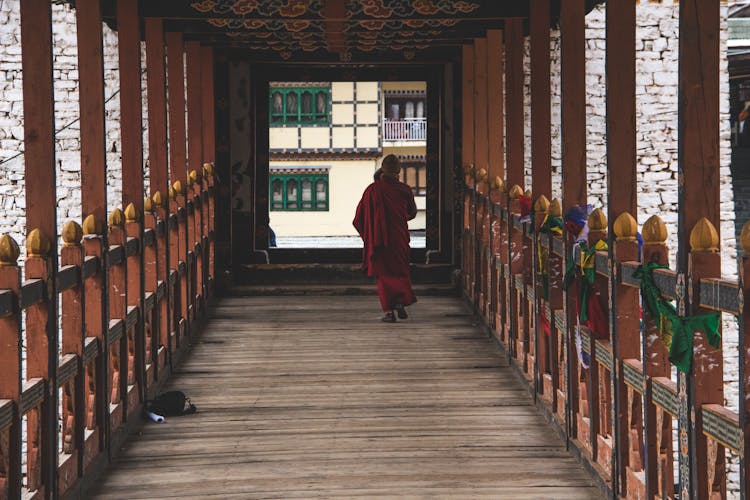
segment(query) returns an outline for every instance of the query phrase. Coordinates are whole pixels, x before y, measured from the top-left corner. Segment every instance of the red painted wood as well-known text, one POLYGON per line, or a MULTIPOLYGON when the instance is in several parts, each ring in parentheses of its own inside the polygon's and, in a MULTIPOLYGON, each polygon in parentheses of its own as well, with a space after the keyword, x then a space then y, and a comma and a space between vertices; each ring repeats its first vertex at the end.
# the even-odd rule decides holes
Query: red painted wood
POLYGON ((149 155, 150 189, 151 194, 160 191, 165 200, 169 186, 168 175, 167 142, 166 77, 163 21, 159 18, 146 18, 145 23, 147 80, 148 114, 148 149, 149 155))
POLYGON ((503 78, 504 68, 503 59, 504 55, 503 30, 488 30, 487 35, 487 67, 488 89, 488 137, 489 145, 488 166, 490 184, 494 181, 495 177, 505 178, 504 139, 504 93, 503 78))
POLYGON ((102 21, 99 0, 78 0, 76 6, 78 47, 79 79, 80 130, 81 142, 81 185, 82 213, 86 216, 93 213, 98 222, 103 223, 106 219, 106 171, 104 108, 104 93, 102 47, 102 21))
MULTIPOLYGON (((21 388, 21 357, 19 340, 21 315, 18 311, 14 314, 0 317, 0 399, 7 399, 19 403, 21 388)), ((8 468, 5 472, 5 477, 0 480, 0 498, 10 497, 21 489, 21 421, 20 417, 16 414, 9 430, 9 436, 7 448, 0 450, 0 460, 7 460, 8 468)), ((0 266, 0 289, 9 290, 18 296, 20 292, 21 269, 17 266, 0 266)))
POLYGON ((551 21, 550 0, 530 0, 530 32, 531 70, 531 127, 532 191, 535 198, 541 195, 550 198, 552 189, 551 162, 551 108, 550 85, 550 27, 551 21))
POLYGON ((607 116, 608 219, 611 231, 615 220, 623 212, 637 214, 637 174, 636 170, 637 158, 635 108, 636 104, 635 87, 635 57, 636 7, 634 2, 611 2, 606 10, 607 32, 606 36, 607 116))
POLYGON ((562 199, 563 213, 572 206, 581 205, 587 203, 586 160, 586 103, 585 62, 585 0, 568 0, 561 12, 560 26, 561 32, 561 84, 562 185, 562 199))
POLYGON ((126 207, 129 203, 133 203, 140 214, 143 210, 143 165, 141 79, 141 36, 137 0, 117 0, 117 24, 120 85, 120 114, 122 169, 122 206, 126 207))
POLYGON ((524 114, 523 105, 524 93, 523 44, 522 21, 518 19, 511 19, 506 21, 505 38, 506 57, 505 72, 505 90, 506 132, 507 150, 506 154, 507 166, 507 185, 509 190, 513 185, 524 186, 524 114))
MULTIPOLYGON (((474 123, 474 164, 477 172, 481 169, 488 170, 488 110, 487 93, 488 89, 487 72, 487 38, 475 38, 474 43, 474 83, 473 87, 474 123)), ((486 182, 477 182, 477 190, 484 194, 486 190, 486 182)))
POLYGON ((474 163, 474 50, 472 45, 464 45, 462 49, 462 138, 461 142, 462 160, 462 167, 474 163))
POLYGON ((202 54, 199 42, 189 40, 185 45, 186 58, 187 102, 188 140, 188 172, 193 170, 200 171, 204 162, 203 153, 202 108, 202 54))
POLYGON ((185 94, 184 73, 184 61, 183 38, 181 33, 173 32, 166 32, 167 53, 168 101, 169 145, 169 162, 171 183, 179 179, 185 187, 187 171, 186 156, 185 94))
POLYGON ((203 153, 204 161, 211 163, 215 162, 215 110, 214 87, 214 53, 212 47, 201 47, 201 54, 202 60, 201 69, 202 105, 203 153))

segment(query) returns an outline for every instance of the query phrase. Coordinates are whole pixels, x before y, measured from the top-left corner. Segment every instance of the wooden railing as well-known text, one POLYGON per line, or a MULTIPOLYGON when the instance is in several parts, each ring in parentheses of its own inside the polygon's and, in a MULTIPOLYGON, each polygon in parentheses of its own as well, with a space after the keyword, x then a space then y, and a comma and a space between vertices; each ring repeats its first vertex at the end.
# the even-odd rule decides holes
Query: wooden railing
POLYGON ((561 202, 540 197, 535 200, 530 221, 522 222, 519 200, 524 191, 517 185, 507 190, 499 177, 489 186, 486 171, 469 166, 465 170, 463 249, 464 293, 527 383, 539 405, 604 487, 629 498, 726 498, 730 468, 724 456, 728 452, 739 469, 739 490, 744 499, 750 482, 745 458, 750 451, 748 418, 750 414, 750 322, 742 298, 750 292, 746 277, 750 272, 750 221, 744 227, 741 239, 744 255, 739 259, 740 283, 719 278, 718 234, 707 219, 700 220, 690 234, 688 270, 654 269, 652 278, 663 300, 673 302, 680 318, 717 311, 735 318, 739 329, 739 344, 724 347, 725 352, 739 351, 739 372, 730 380, 724 380, 722 347, 710 346, 703 330, 694 330, 692 368, 684 373, 671 364, 663 337, 666 325, 656 323, 639 297, 641 263, 668 264, 666 224, 657 216, 651 217, 641 228, 643 243, 640 253, 635 219, 625 211, 614 223, 615 235, 608 239, 606 217, 600 209, 589 215, 588 247, 610 240, 607 251, 597 251, 587 259, 580 250, 574 250, 572 237, 538 230, 547 216, 562 218, 561 202), (577 270, 586 262, 594 271, 592 290, 607 317, 607 330, 595 332, 580 322, 577 313, 578 287, 576 280, 563 292, 563 279, 569 258, 577 270), (730 382, 739 386, 738 396, 725 405, 724 384, 730 382))
POLYGON ((169 207, 159 191, 144 201, 145 214, 141 217, 134 205, 112 211, 106 231, 91 215, 80 225, 72 220, 63 226, 59 268, 54 275, 52 244, 36 229, 30 232, 26 242, 27 256, 22 267, 17 264, 19 246, 8 234, 0 237, 0 392, 4 399, 0 399, 0 498, 51 498, 68 492, 77 485, 122 442, 127 428, 141 418, 142 403, 154 394, 169 375, 172 364, 195 332, 195 323, 203 317, 214 286, 214 168, 208 163, 201 174, 193 170, 186 180, 187 191, 178 180, 170 189, 169 207), (59 294, 59 317, 49 318, 50 304, 57 303, 59 294), (49 491, 49 482, 57 482, 57 495, 49 491), (60 337, 59 351, 49 339, 60 337), (62 432, 58 446, 58 421, 62 432))
POLYGON ((426 141, 427 135, 427 123, 426 118, 409 118, 402 120, 383 120, 383 141, 406 141, 410 142, 417 141, 426 141))

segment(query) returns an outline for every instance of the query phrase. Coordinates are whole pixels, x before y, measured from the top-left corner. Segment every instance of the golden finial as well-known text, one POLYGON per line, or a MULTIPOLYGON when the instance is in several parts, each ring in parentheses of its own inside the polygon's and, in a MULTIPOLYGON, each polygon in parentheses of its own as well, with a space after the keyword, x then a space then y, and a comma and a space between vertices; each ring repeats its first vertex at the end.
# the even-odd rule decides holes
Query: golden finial
POLYGON ((474 164, 469 164, 465 165, 463 170, 465 175, 468 176, 472 177, 474 174, 475 169, 474 164))
POLYGON ((16 241, 8 234, 3 234, 0 238, 0 266, 15 266, 20 253, 19 247, 16 241))
POLYGON ((707 218, 703 217, 696 223, 691 232, 689 240, 692 252, 713 252, 718 251, 719 243, 719 238, 718 233, 715 227, 707 218))
POLYGON ((183 194, 184 194, 184 192, 182 184, 180 180, 176 180, 172 186, 173 189, 175 193, 175 196, 179 196, 183 194))
POLYGON ((743 226, 740 236, 740 244, 743 250, 743 255, 750 258, 750 219, 743 226))
POLYGON ((153 204, 156 208, 161 208, 163 205, 163 201, 161 192, 157 190, 152 196, 153 204))
POLYGON ((657 215, 653 215, 643 224, 642 231, 642 235, 645 245, 665 244, 667 237, 667 229, 665 224, 661 218, 657 215))
POLYGON ((168 196, 170 200, 175 200, 176 194, 174 189, 171 185, 168 189, 168 196))
POLYGON ((623 212, 614 220, 613 228, 617 241, 633 241, 636 239, 637 231, 637 221, 627 212, 623 212))
POLYGON ((199 183, 201 179, 201 175, 200 171, 194 170, 192 170, 189 175, 190 178, 193 183, 199 183))
POLYGON ((601 208, 597 208, 590 214, 588 218, 588 222, 589 230, 596 231, 606 231, 607 225, 607 220, 606 216, 601 208))
POLYGON ((562 207, 559 199, 553 198, 549 205, 548 212, 550 216, 560 218, 562 217, 562 207))
POLYGON ((505 190, 505 184, 502 178, 498 176, 496 176, 491 186, 492 189, 495 190, 502 192, 505 190))
POLYGON ((125 218, 122 210, 116 207, 111 213, 109 217, 109 227, 122 227, 125 218))
POLYGON ((532 198, 533 194, 531 189, 528 189, 523 193, 526 198, 532 198))
POLYGON ((534 204, 534 211, 538 213, 548 213, 550 205, 548 198, 544 195, 540 195, 537 199, 534 204))
POLYGON ((145 197, 143 202, 144 210, 145 213, 149 213, 153 212, 153 203, 151 198, 149 197, 145 197))
POLYGON ((50 250, 51 244, 48 238, 37 228, 36 228, 31 231, 27 237, 26 244, 27 253, 28 257, 46 257, 50 250))
POLYGON ((522 195, 524 194, 522 188, 518 185, 514 185, 511 189, 509 193, 510 200, 511 199, 517 199, 522 195))
POLYGON ((124 212, 126 222, 137 222, 139 217, 138 211, 134 204, 131 202, 126 208, 124 212))
POLYGON ((484 168, 480 168, 477 172, 477 181, 482 182, 486 181, 488 177, 488 173, 486 169, 484 168))
POLYGON ((194 180, 190 172, 187 176, 186 179, 186 185, 189 189, 190 188, 193 186, 194 180))
POLYGON ((203 173, 204 177, 212 176, 214 167, 212 163, 204 163, 203 166, 203 173))
POLYGON ((62 237, 65 247, 73 247, 79 245, 83 236, 83 230, 80 225, 76 222, 71 220, 66 223, 63 227, 62 232, 62 237))
POLYGON ((82 228, 84 235, 101 235, 103 231, 100 223, 92 213, 84 219, 82 228))

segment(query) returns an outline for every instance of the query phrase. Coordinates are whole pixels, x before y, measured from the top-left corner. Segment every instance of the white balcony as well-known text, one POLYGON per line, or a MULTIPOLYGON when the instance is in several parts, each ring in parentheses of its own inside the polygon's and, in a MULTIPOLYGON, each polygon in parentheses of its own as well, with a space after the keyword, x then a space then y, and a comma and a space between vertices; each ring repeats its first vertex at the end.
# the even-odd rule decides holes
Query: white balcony
POLYGON ((387 142, 406 142, 410 143, 419 142, 425 142, 427 137, 427 123, 425 118, 407 118, 405 119, 393 120, 385 119, 383 123, 383 140, 387 142))

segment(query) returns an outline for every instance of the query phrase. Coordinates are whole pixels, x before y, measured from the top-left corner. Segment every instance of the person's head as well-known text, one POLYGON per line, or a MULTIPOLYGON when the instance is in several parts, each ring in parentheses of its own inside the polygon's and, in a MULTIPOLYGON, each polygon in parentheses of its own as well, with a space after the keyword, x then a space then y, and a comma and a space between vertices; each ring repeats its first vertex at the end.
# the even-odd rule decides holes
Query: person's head
POLYGON ((400 171, 400 162, 397 156, 392 154, 388 154, 390 155, 385 156, 381 164, 381 167, 383 174, 393 178, 398 179, 400 171))

